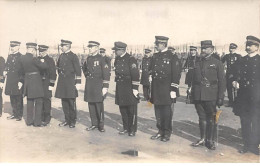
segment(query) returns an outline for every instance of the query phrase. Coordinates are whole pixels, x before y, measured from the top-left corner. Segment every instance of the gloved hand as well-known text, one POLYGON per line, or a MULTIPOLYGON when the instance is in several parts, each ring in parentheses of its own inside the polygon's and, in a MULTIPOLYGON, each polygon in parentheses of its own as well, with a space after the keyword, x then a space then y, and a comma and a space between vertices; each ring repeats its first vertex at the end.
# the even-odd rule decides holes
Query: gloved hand
POLYGON ((239 89, 239 83, 237 81, 233 81, 232 84, 235 89, 239 89))
POLYGON ((0 82, 0 88, 3 89, 4 83, 0 82))
POLYGON ((45 60, 43 59, 39 59, 42 61, 40 62, 45 62, 45 60))
POLYGON ((219 109, 221 105, 222 107, 223 103, 223 99, 218 99, 216 105, 217 103, 217 105, 219 109))
POLYGON ((191 87, 188 87, 187 92, 187 94, 191 94, 191 87))
POLYGON ((149 81, 151 84, 152 80, 152 75, 149 75, 149 81))
POLYGON ((108 88, 103 88, 102 91, 102 95, 105 96, 107 94, 108 90, 108 88))
POLYGON ((52 88, 54 87, 50 86, 49 85, 48 90, 52 91, 54 89, 52 88))
POLYGON ((7 73, 7 71, 4 71, 3 74, 4 77, 6 77, 7 73))
POLYGON ((81 84, 77 84, 75 85, 77 90, 79 90, 81 88, 81 84))
POLYGON ((176 92, 175 91, 171 91, 170 94, 170 95, 172 99, 176 98, 176 92))
POLYGON ((21 89, 23 84, 20 82, 18 82, 18 88, 21 89))
POLYGON ((133 93, 136 98, 137 98, 139 93, 138 90, 134 89, 133 88, 133 93))

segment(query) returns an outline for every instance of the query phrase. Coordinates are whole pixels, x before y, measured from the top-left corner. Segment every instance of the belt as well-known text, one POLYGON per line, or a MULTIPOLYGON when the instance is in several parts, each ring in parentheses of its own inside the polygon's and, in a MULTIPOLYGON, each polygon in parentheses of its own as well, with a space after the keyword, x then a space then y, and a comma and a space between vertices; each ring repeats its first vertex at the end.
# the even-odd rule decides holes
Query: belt
POLYGON ((30 72, 25 74, 29 75, 40 74, 38 73, 40 72, 30 72))
POLYGON ((205 84, 202 82, 195 81, 194 84, 197 85, 202 85, 200 84, 207 86, 205 87, 210 87, 211 85, 215 85, 219 82, 216 80, 212 81, 209 81, 209 83, 205 84))

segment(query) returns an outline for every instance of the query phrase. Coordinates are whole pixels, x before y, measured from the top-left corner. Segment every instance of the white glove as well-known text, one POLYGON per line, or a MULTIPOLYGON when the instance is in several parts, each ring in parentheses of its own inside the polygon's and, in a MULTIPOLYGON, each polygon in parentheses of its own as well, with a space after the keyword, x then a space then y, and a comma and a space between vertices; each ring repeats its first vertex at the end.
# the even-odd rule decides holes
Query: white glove
POLYGON ((152 75, 149 75, 149 82, 152 82, 152 75))
POLYGON ((7 73, 7 71, 4 71, 3 74, 4 77, 6 77, 7 73))
POLYGON ((191 93, 191 87, 187 87, 189 88, 187 89, 188 93, 191 93))
POLYGON ((176 98, 176 92, 172 91, 171 90, 170 95, 172 99, 176 98))
POLYGON ((133 93, 136 98, 138 94, 139 93, 138 90, 134 89, 133 88, 133 93))
POLYGON ((81 84, 77 84, 75 85, 77 90, 79 90, 81 88, 81 84))
POLYGON ((48 86, 48 90, 51 91, 53 90, 53 87, 52 86, 48 86))
POLYGON ((18 82, 18 88, 21 89, 23 84, 20 82, 18 82))
POLYGON ((102 95, 105 96, 108 91, 108 88, 103 88, 102 91, 102 95))
POLYGON ((233 81, 232 84, 235 89, 239 89, 239 83, 237 81, 233 81))
POLYGON ((40 62, 45 62, 45 60, 43 59, 39 59, 42 61, 40 62))
POLYGON ((0 82, 0 88, 3 89, 4 83, 0 82))

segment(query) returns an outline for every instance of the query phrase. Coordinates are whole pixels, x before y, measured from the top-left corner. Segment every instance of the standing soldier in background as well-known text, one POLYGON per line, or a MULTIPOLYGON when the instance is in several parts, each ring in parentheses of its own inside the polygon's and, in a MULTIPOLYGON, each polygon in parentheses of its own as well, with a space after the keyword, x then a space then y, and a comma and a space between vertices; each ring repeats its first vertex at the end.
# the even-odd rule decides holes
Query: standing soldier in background
POLYGON ((26 117, 25 121, 28 126, 33 125, 36 127, 41 127, 43 126, 42 121, 42 114, 43 100, 44 94, 43 89, 42 78, 40 74, 41 69, 42 70, 47 69, 47 65, 42 62, 42 61, 38 59, 37 54, 37 44, 35 43, 26 43, 27 51, 25 55, 21 57, 21 63, 22 65, 20 69, 24 74, 24 96, 27 96, 27 108, 26 117))
POLYGON ((233 95, 234 89, 232 85, 232 82, 234 74, 232 72, 232 68, 234 63, 241 58, 241 55, 240 55, 236 53, 235 52, 237 48, 237 45, 233 43, 231 43, 229 47, 230 54, 227 54, 222 57, 221 61, 224 63, 226 62, 227 67, 226 74, 226 82, 228 97, 229 101, 227 107, 231 107, 233 104, 235 95, 234 97, 233 95))
POLYGON ((81 69, 77 55, 75 54, 70 50, 72 42, 67 40, 61 40, 61 49, 63 53, 60 55, 57 63, 58 73, 59 74, 55 96, 56 98, 60 98, 62 102, 62 105, 63 111, 65 115, 65 121, 59 124, 60 127, 69 125, 70 128, 74 128, 76 123, 77 116, 76 103, 76 97, 78 97, 78 92, 81 82, 81 69))
POLYGON ((258 53, 260 41, 260 39, 253 36, 247 36, 246 47, 246 51, 248 54, 240 59, 240 60, 235 63, 236 67, 238 64, 238 69, 234 74, 234 82, 232 83, 235 88, 238 89, 238 94, 235 100, 233 108, 233 112, 240 117, 243 142, 244 148, 238 152, 245 153, 249 151, 258 155, 259 155, 259 151, 258 147, 260 143, 260 57, 258 53))
POLYGON ((127 45, 125 43, 121 42, 115 42, 114 45, 113 50, 115 50, 116 57, 115 62, 115 76, 116 88, 115 103, 120 106, 119 107, 122 118, 123 124, 123 130, 119 132, 120 135, 128 133, 128 135, 132 137, 136 135, 135 134, 137 130, 137 105, 139 102, 139 95, 138 91, 139 83, 139 70, 138 68, 136 59, 128 54, 126 50, 127 45))
POLYGON ((150 99, 150 90, 149 73, 149 69, 151 62, 151 50, 149 49, 145 49, 145 53, 142 61, 142 72, 140 84, 144 85, 143 86, 143 89, 144 101, 149 101, 150 99))
POLYGON ((89 49, 89 55, 86 62, 84 64, 82 69, 84 74, 86 78, 85 88, 84 99, 88 104, 89 110, 92 126, 91 126, 85 129, 88 131, 94 130, 96 127, 101 132, 105 132, 104 125, 104 100, 108 90, 110 78, 110 69, 108 65, 105 61, 105 57, 99 54, 99 42, 93 41, 89 41, 88 47, 89 49))
POLYGON ((100 54, 104 57, 105 61, 109 68, 110 71, 111 69, 111 58, 107 55, 106 54, 106 49, 102 48, 100 48, 100 54))
POLYGON ((21 42, 15 41, 10 41, 10 54, 7 59, 5 67, 5 71, 7 74, 5 92, 5 94, 10 96, 10 100, 13 111, 13 114, 10 116, 6 118, 9 119, 16 119, 16 121, 20 121, 23 115, 23 102, 22 89, 21 91, 23 79, 22 78, 22 74, 20 70, 21 66, 21 59, 22 55, 19 51, 21 42))
POLYGON ((56 68, 54 60, 49 56, 47 52, 49 47, 45 45, 38 45, 39 49, 39 55, 40 53, 39 59, 44 62, 47 66, 47 68, 43 70, 41 70, 41 74, 43 83, 44 96, 43 100, 42 119, 43 124, 46 125, 50 123, 51 119, 51 103, 52 91, 55 84, 56 76, 56 68))
POLYGON ((5 60, 1 55, 0 57, 0 117, 2 116, 3 102, 2 94, 5 78, 4 74, 5 64, 5 60))
POLYGON ((161 141, 165 142, 169 141, 172 131, 172 116, 173 114, 171 106, 173 101, 176 97, 176 93, 179 87, 179 63, 177 59, 173 56, 172 52, 167 49, 168 37, 160 36, 155 36, 156 41, 155 42, 156 48, 158 52, 153 54, 151 62, 150 71, 152 82, 151 97, 151 101, 154 105, 156 121, 157 121, 157 127, 159 131, 156 135, 152 136, 151 139, 157 139, 161 138, 161 141))
POLYGON ((196 65, 193 73, 192 90, 191 88, 192 97, 194 101, 195 107, 199 116, 199 124, 201 139, 192 145, 196 147, 205 144, 206 147, 211 150, 216 150, 214 139, 215 134, 216 108, 216 104, 219 108, 223 103, 225 87, 225 78, 224 67, 222 63, 218 60, 212 56, 214 48, 211 40, 206 40, 201 42, 201 47, 202 51, 201 56, 201 61, 195 64, 196 65))

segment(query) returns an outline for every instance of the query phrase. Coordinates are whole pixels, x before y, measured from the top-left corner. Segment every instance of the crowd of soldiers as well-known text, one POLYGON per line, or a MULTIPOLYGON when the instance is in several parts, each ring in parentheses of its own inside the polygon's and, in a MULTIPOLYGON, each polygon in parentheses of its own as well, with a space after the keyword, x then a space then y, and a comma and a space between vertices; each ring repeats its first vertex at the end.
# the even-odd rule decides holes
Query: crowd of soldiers
MULTIPOLYGON (((11 98, 12 115, 6 118, 21 121, 23 114, 23 97, 27 97, 27 105, 25 122, 27 126, 43 127, 49 124, 51 120, 51 103, 52 91, 58 75, 55 97, 61 99, 62 107, 65 117, 64 122, 60 123, 60 127, 67 126, 74 129, 77 118, 76 100, 81 82, 81 72, 85 77, 84 101, 87 101, 92 125, 85 129, 89 131, 97 129, 101 132, 105 132, 104 103, 108 91, 111 73, 111 60, 105 56, 105 49, 100 47, 100 43, 96 41, 88 41, 89 54, 86 60, 80 65, 78 56, 71 51, 72 41, 62 39, 60 45, 62 53, 58 57, 57 64, 48 54, 48 46, 34 43, 26 43, 27 50, 25 56, 19 52, 20 42, 11 40, 8 58, 5 64, 4 57, 0 57, 0 76, 1 110, 0 115, 2 115, 2 91, 11 98), (39 56, 36 55, 39 50, 39 56)), ((211 40, 201 41, 201 53, 199 54, 196 46, 190 46, 190 54, 184 66, 187 70, 185 82, 188 86, 187 94, 191 103, 195 105, 199 117, 200 139, 192 144, 193 147, 204 146, 211 150, 215 150, 216 124, 216 116, 217 108, 223 105, 225 91, 227 87, 229 101, 228 106, 232 106, 234 114, 240 116, 243 142, 244 146, 240 153, 252 152, 259 155, 260 131, 260 57, 257 53, 259 48, 260 39, 250 35, 246 39, 246 57, 235 53, 237 46, 234 42, 229 47, 230 53, 220 59, 214 52, 214 46, 211 40), (226 74, 223 62, 227 64, 226 74)), ((141 81, 138 61, 126 51, 128 45, 123 42, 115 42, 113 47, 116 57, 114 61, 116 86, 115 103, 119 108, 122 118, 123 130, 118 133, 122 135, 128 134, 132 138, 137 132, 138 105, 140 101, 139 84, 143 84, 143 100, 153 103, 158 131, 157 134, 151 136, 151 140, 169 141, 172 133, 172 121, 174 106, 179 95, 179 85, 182 69, 181 61, 176 54, 174 47, 168 47, 168 37, 162 36, 155 36, 155 52, 147 48, 141 63, 141 81)))

